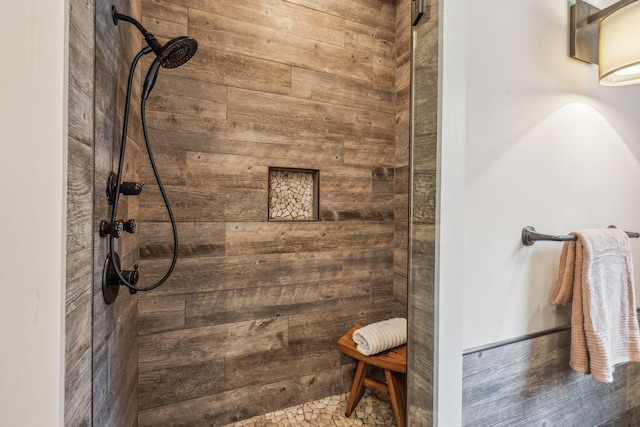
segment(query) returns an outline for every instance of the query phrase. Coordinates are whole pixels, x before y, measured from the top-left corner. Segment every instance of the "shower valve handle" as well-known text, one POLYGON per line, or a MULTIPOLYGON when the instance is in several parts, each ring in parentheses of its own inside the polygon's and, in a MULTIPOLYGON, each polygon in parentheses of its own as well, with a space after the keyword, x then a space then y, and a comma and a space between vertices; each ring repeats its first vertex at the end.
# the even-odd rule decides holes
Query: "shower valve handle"
POLYGON ((123 274, 129 283, 135 286, 137 284, 139 277, 138 266, 136 263, 133 270, 126 270, 122 271, 123 274))
MULTIPOLYGON (((134 270, 130 271, 128 271, 129 275, 129 281, 134 287, 137 283, 139 278, 138 268, 138 264, 134 264, 134 270)), ((130 293, 132 294, 136 294, 137 292, 135 289, 129 288, 130 293)))
POLYGON ((135 182, 122 182, 120 186, 120 192, 124 195, 139 195, 141 192, 144 184, 135 182))
MULTIPOLYGON (((107 180, 106 192, 107 198, 110 204, 114 204, 116 198, 118 185, 118 175, 111 171, 107 180)), ((119 193, 126 195, 139 195, 141 192, 144 184, 135 182, 122 182, 119 189, 119 193)))
POLYGON ((112 236, 115 238, 119 238, 122 234, 124 230, 124 222, 121 220, 117 220, 111 223, 103 220, 100 224, 100 228, 99 232, 101 237, 105 237, 108 235, 112 236))
POLYGON ((137 228, 137 222, 133 219, 131 219, 123 223, 124 232, 125 231, 132 234, 136 232, 137 228))

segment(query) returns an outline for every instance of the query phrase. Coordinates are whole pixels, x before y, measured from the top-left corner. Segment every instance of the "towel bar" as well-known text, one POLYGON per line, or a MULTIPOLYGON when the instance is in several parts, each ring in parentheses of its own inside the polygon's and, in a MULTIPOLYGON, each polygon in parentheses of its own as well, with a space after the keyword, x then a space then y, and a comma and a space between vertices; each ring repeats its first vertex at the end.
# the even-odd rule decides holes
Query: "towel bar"
MULTIPOLYGON (((530 226, 525 226, 522 230, 521 240, 523 245, 527 246, 531 246, 537 241, 573 241, 577 240, 577 237, 572 235, 549 235, 545 234, 537 233, 534 227, 530 226)), ((640 233, 636 232, 630 232, 624 231, 631 238, 640 238, 640 233)), ((617 228, 614 226, 610 226, 607 228, 617 228)))

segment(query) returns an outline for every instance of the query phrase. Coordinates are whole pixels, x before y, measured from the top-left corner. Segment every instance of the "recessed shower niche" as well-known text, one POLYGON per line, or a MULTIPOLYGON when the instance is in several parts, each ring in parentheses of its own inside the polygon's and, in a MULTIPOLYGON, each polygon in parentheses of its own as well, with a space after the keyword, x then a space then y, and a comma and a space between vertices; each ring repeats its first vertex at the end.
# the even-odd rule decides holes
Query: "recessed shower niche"
POLYGON ((269 221, 311 221, 318 220, 319 190, 319 170, 269 167, 268 216, 269 221))

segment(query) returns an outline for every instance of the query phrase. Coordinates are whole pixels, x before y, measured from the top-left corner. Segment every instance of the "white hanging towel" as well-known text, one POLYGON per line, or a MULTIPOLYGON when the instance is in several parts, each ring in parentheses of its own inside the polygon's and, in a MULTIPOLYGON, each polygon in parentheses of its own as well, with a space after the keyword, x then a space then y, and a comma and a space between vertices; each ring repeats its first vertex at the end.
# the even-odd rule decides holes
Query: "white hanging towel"
POLYGON ((405 318, 393 318, 387 320, 370 324, 363 327, 355 331, 352 336, 353 341, 356 343, 358 352, 367 356, 373 355, 381 352, 404 344, 407 340, 407 323, 405 318))
POLYGON ((571 328, 570 366, 576 371, 592 375, 595 380, 602 382, 613 382, 614 365, 631 361, 640 361, 640 335, 636 313, 633 278, 633 269, 629 239, 622 230, 612 228, 583 230, 569 233, 578 237, 576 241, 566 241, 562 249, 558 277, 550 300, 552 304, 563 304, 572 303, 571 328))

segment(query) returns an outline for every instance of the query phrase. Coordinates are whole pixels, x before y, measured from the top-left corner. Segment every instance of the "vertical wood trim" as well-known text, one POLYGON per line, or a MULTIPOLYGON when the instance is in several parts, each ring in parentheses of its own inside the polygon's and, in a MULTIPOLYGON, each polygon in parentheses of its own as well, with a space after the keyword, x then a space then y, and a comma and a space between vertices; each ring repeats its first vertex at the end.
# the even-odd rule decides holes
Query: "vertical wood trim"
POLYGON ((67 194, 66 282, 65 297, 65 368, 64 423, 70 426, 90 426, 92 422, 92 314, 93 247, 92 243, 93 201, 94 115, 94 45, 95 35, 94 20, 95 4, 91 1, 70 0, 69 23, 68 149, 67 194))
POLYGON ((403 16, 405 26, 410 29, 410 83, 407 95, 411 100, 411 110, 407 119, 411 121, 410 176, 409 239, 409 266, 408 309, 409 324, 407 365, 408 377, 407 409, 408 425, 413 426, 431 425, 434 421, 434 397, 439 392, 435 381, 436 335, 436 257, 436 183, 438 135, 439 87, 439 18, 437 2, 432 2, 430 17, 411 30, 410 10, 403 16))

